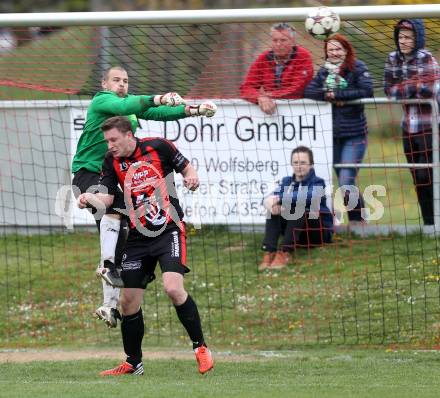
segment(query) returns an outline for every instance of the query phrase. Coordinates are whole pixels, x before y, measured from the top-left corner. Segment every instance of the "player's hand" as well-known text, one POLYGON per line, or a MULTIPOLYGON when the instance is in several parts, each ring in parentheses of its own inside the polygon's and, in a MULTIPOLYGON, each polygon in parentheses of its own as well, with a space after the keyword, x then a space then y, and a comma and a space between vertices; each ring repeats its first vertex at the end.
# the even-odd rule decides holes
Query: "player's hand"
POLYGON ((276 105, 274 101, 269 97, 265 95, 258 97, 258 104, 261 110, 265 113, 271 115, 275 113, 276 109, 276 105))
POLYGON ((217 110, 217 107, 214 102, 208 101, 205 102, 199 105, 199 115, 209 117, 209 118, 214 116, 217 110))
POLYGON ((197 105, 191 105, 186 107, 186 114, 189 116, 204 116, 209 117, 209 118, 214 116, 217 110, 217 106, 211 101, 207 101, 197 105))
POLYGON ((180 105, 185 104, 184 100, 178 93, 174 92, 170 92, 161 96, 159 101, 161 105, 169 106, 172 107, 180 105))
POLYGON ((183 169, 181 173, 183 177, 183 183, 186 188, 192 191, 195 191, 199 186, 199 180, 197 172, 193 166, 189 163, 188 163, 186 167, 183 169))
POLYGON ((189 175, 185 177, 184 176, 183 182, 185 187, 188 189, 192 191, 195 191, 199 186, 199 179, 197 175, 189 175))
POLYGON ((89 200, 88 201, 90 193, 82 193, 84 194, 80 194, 77 200, 77 204, 80 209, 84 209, 85 208, 90 207, 89 200))

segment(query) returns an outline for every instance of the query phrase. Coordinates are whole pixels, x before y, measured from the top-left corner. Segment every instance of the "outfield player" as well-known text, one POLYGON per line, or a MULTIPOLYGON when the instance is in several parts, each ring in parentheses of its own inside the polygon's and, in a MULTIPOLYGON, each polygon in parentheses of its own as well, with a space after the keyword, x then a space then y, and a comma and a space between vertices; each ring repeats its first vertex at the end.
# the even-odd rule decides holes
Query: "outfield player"
POLYGON ((78 207, 84 208, 90 205, 108 208, 112 206, 118 191, 118 183, 123 188, 127 214, 129 214, 129 234, 123 255, 121 277, 124 284, 121 296, 121 307, 122 315, 121 328, 124 350, 127 356, 126 360, 116 368, 101 372, 101 375, 143 374, 142 355, 141 345, 144 333, 144 325, 141 304, 144 291, 149 283, 155 278, 155 268, 158 260, 161 269, 164 289, 174 305, 178 317, 192 341, 200 373, 205 373, 214 367, 211 354, 205 343, 198 311, 196 304, 184 289, 183 276, 189 270, 186 265, 185 227, 182 220, 183 214, 176 192, 174 181, 174 171, 182 174, 184 186, 191 190, 196 190, 199 185, 198 175, 187 159, 182 155, 170 141, 159 138, 150 138, 138 139, 134 137, 129 120, 124 117, 112 117, 101 126, 109 149, 104 161, 100 180, 99 193, 84 193, 78 197, 78 207))
MULTIPOLYGON (((115 65, 105 72, 101 83, 103 90, 95 95, 87 111, 87 117, 72 165, 72 170, 74 177, 72 183, 76 196, 85 192, 93 192, 98 183, 102 164, 107 148, 100 126, 109 117, 117 115, 126 115, 130 121, 132 130, 134 133, 138 125, 138 119, 166 121, 181 119, 189 116, 206 115, 211 112, 213 104, 202 104, 198 106, 185 106, 182 98, 176 93, 168 93, 164 95, 128 95, 128 75, 124 68, 115 65)), ((100 263, 97 270, 98 276, 102 277, 103 289, 103 304, 94 312, 98 318, 104 320, 109 327, 116 327, 119 314, 117 307, 119 299, 119 289, 123 284, 118 272, 121 250, 124 245, 126 236, 126 222, 114 208, 124 208, 123 196, 121 191, 115 191, 114 206, 105 210, 104 214, 94 211, 97 225, 100 233, 101 251, 100 263)))

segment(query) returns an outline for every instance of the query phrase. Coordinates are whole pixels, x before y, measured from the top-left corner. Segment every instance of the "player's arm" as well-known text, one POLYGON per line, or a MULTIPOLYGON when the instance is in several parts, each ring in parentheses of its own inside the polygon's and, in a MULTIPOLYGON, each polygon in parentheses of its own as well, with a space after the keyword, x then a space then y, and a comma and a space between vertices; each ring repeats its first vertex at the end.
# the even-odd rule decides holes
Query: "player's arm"
POLYGON ((167 121, 171 121, 181 119, 187 117, 185 110, 185 105, 180 105, 175 107, 167 107, 165 106, 153 107, 146 110, 136 115, 140 118, 146 120, 167 121))
POLYGON ((196 171, 189 161, 177 148, 171 141, 165 139, 161 139, 161 144, 160 148, 168 162, 172 165, 173 170, 178 173, 182 174, 183 178, 184 186, 190 190, 195 191, 199 186, 199 179, 198 175, 196 171))
POLYGON ((145 111, 150 108, 156 106, 154 103, 154 96, 140 95, 132 95, 122 98, 111 92, 101 95, 93 100, 95 111, 111 115, 125 115, 138 114, 145 111))
POLYGON ((109 208, 113 203, 115 194, 118 188, 118 180, 113 165, 113 155, 108 151, 102 164, 102 171, 99 180, 98 192, 87 192, 79 195, 77 202, 78 207, 82 209, 84 208, 91 207, 103 210, 109 208))
POLYGON ((185 187, 192 191, 194 191, 199 187, 200 181, 199 183, 199 178, 197 173, 193 166, 189 163, 188 163, 186 167, 181 171, 181 173, 183 177, 183 182, 185 187))
POLYGON ((154 109, 156 107, 167 106, 164 108, 182 105, 186 102, 176 93, 169 93, 162 95, 129 95, 122 98, 113 93, 107 93, 106 95, 102 95, 93 100, 96 111, 109 114, 118 115, 129 115, 134 114, 139 116, 144 112, 150 109, 154 109))
POLYGON ((114 195, 99 193, 90 193, 86 192, 78 196, 77 203, 78 207, 82 209, 86 208, 91 207, 98 209, 106 209, 110 207, 113 203, 114 199, 114 195))
POLYGON ((173 107, 161 106, 155 108, 151 108, 137 116, 145 120, 167 121, 171 121, 180 119, 192 116, 203 116, 210 117, 214 116, 217 110, 217 106, 213 102, 209 101, 206 101, 202 103, 197 105, 181 105, 173 107))

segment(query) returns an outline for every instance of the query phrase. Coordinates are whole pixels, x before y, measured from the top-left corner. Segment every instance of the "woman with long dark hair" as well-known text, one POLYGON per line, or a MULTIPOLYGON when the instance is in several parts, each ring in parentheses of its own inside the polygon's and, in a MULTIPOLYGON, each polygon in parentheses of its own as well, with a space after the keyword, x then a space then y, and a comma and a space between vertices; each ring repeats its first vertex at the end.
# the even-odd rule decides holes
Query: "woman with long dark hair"
MULTIPOLYGON (((373 96, 373 87, 372 80, 367 67, 363 62, 357 59, 353 47, 346 37, 340 34, 335 34, 324 41, 325 64, 319 70, 316 75, 306 88, 304 97, 324 101, 332 102, 333 134, 333 163, 361 163, 367 147, 367 123, 363 105, 353 104, 346 104, 346 101, 354 100, 373 96)), ((350 186, 345 189, 344 204, 348 205, 350 201, 350 195, 357 195, 357 202, 354 206, 350 203, 352 209, 348 211, 349 221, 362 221, 363 200, 359 190, 356 186, 357 168, 348 167, 335 169, 339 186, 350 186)))

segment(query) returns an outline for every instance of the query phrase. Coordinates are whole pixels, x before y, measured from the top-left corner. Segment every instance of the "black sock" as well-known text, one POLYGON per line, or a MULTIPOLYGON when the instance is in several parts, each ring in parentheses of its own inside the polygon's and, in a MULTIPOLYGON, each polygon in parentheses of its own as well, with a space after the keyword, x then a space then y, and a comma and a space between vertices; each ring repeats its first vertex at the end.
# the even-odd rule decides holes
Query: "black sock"
POLYGON ((193 343, 193 349, 205 345, 201 324, 199 313, 196 304, 193 300, 189 294, 187 300, 181 305, 175 307, 177 315, 182 324, 186 330, 190 338, 193 343))
POLYGON ((121 326, 122 338, 123 342, 124 350, 127 356, 127 362, 134 366, 138 365, 142 360, 142 352, 141 347, 142 341, 144 334, 144 326, 142 310, 141 308, 137 313, 130 315, 126 316, 122 316, 121 326))

